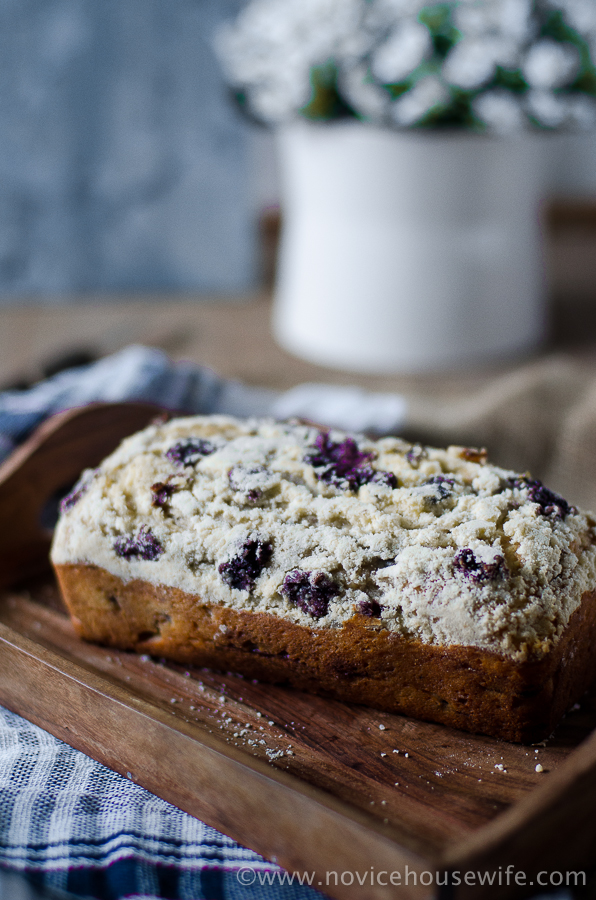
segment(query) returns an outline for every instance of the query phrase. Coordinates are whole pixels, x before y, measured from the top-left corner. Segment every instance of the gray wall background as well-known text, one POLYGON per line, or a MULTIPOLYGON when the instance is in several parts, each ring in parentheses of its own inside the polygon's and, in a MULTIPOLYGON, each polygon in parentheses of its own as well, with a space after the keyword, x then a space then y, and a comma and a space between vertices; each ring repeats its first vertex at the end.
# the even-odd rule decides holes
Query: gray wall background
POLYGON ((201 292, 234 293, 254 286, 256 266, 255 196, 250 187, 250 131, 229 102, 210 43, 217 24, 235 14, 244 0, 0 0, 0 302, 46 299, 50 302, 85 292, 201 292))

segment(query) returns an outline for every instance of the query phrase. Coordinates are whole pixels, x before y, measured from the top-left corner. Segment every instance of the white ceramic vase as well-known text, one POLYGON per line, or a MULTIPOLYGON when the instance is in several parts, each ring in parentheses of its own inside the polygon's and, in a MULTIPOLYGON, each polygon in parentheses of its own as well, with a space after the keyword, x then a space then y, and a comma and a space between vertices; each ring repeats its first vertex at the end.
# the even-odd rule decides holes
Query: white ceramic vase
POLYGON ((429 371, 488 361, 535 347, 543 335, 543 287, 539 209, 542 179, 539 143, 536 138, 491 138, 465 133, 400 133, 351 122, 320 125, 298 122, 279 131, 283 226, 274 309, 274 331, 280 343, 292 352, 311 361, 333 367, 376 373, 429 371))

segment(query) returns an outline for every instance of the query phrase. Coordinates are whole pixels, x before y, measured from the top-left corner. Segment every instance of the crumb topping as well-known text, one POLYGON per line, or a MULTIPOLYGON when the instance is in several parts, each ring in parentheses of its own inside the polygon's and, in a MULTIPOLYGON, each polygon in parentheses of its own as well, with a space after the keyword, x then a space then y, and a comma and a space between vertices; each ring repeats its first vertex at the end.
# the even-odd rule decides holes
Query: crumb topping
POLYGON ((518 659, 545 654, 557 640, 586 592, 596 586, 596 521, 534 479, 488 464, 485 450, 457 447, 440 450, 387 437, 378 441, 305 425, 215 417, 188 417, 154 425, 126 440, 98 469, 87 472, 63 503, 52 552, 54 563, 92 563, 125 580, 140 579, 179 588, 208 602, 273 614, 315 628, 340 627, 357 615, 370 628, 384 628, 427 643, 476 646, 518 659))

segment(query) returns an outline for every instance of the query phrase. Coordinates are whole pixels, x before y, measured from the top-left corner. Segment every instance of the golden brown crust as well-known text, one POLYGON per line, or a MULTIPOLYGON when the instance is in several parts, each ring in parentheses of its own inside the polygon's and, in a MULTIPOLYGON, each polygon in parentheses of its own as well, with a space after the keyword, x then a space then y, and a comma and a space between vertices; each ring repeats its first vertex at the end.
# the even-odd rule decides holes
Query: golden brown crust
POLYGON ((578 699, 596 676, 596 655, 592 651, 596 638, 596 591, 586 593, 563 635, 553 649, 541 660, 518 662, 475 647, 430 645, 388 631, 374 621, 357 615, 340 629, 312 629, 274 616, 210 604, 178 589, 135 580, 127 583, 98 566, 80 564, 56 565, 58 580, 78 634, 86 640, 166 658, 183 663, 237 671, 249 677, 270 682, 285 683, 310 693, 322 693, 344 700, 513 741, 532 742, 548 737, 570 705, 578 699))

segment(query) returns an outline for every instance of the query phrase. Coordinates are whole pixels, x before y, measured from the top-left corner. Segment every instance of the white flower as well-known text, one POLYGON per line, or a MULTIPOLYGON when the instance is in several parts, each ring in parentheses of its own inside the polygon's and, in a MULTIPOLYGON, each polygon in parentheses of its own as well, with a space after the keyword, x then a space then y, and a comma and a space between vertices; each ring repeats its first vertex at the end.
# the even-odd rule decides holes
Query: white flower
POLYGON ((372 55, 371 62, 371 70, 374 76, 384 83, 397 83, 408 77, 418 66, 431 49, 430 33, 424 25, 410 19, 399 23, 392 31, 389 36, 372 55))
POLYGON ((555 94, 549 91, 536 91, 528 92, 526 99, 529 112, 544 126, 551 129, 561 128, 565 127, 574 130, 586 130, 593 129, 596 124, 596 99, 585 95, 563 94, 555 94))
POLYGON ((453 48, 447 57, 443 69, 443 76, 450 82, 464 89, 473 90, 483 86, 494 76, 497 64, 508 69, 518 68, 526 45, 531 35, 531 0, 460 0, 454 11, 454 19, 456 26, 464 36, 453 48))
POLYGON ((369 80, 368 66, 364 63, 340 71, 339 84, 342 93, 356 112, 365 118, 375 121, 383 121, 389 104, 389 96, 383 88, 369 80))
POLYGON ((578 74, 580 63, 578 49, 573 45, 568 43, 562 44, 548 39, 544 39, 533 45, 529 50, 522 67, 523 74, 530 87, 538 89, 554 89, 562 87, 571 83, 578 74))
POLYGON ((591 128, 596 101, 583 93, 566 91, 579 73, 582 61, 576 45, 540 37, 542 25, 550 11, 561 11, 568 25, 584 38, 596 60, 596 0, 448 0, 438 6, 461 34, 443 61, 434 49, 429 28, 419 18, 421 11, 434 5, 427 0, 248 0, 233 24, 222 29, 215 44, 230 83, 245 94, 249 108, 265 122, 276 124, 301 113, 312 95, 312 69, 332 62, 337 72, 339 92, 358 115, 380 124, 390 122, 403 127, 414 125, 439 106, 449 110, 453 101, 449 86, 468 92, 476 116, 492 131, 513 131, 524 126, 525 115, 547 127, 591 128), (495 89, 493 82, 498 67, 514 74, 520 70, 530 89, 523 98, 505 88, 495 89), (412 80, 415 84, 395 101, 382 86, 412 80), (416 81, 415 72, 427 59, 434 74, 416 81))
POLYGON ((416 17, 420 10, 427 4, 429 0, 370 0, 365 15, 365 24, 367 28, 380 32, 384 32, 393 27, 402 19, 406 17, 416 17))
POLYGON ((216 39, 216 49, 231 83, 247 91, 252 109, 260 116, 271 122, 279 121, 290 112, 289 105, 299 103, 291 108, 293 114, 307 102, 310 90, 310 69, 346 53, 362 52, 361 23, 364 10, 364 0, 252 0, 242 11, 233 23, 222 28, 216 39), (288 82, 295 77, 298 83, 292 88, 288 82))
POLYGON ((395 123, 401 126, 410 126, 418 123, 429 113, 446 102, 449 95, 445 86, 436 76, 427 76, 415 84, 410 91, 391 103, 390 114, 395 123))
POLYGON ((442 74, 446 81, 464 89, 477 89, 490 80, 495 75, 497 48, 493 39, 469 39, 465 38, 456 44, 447 56, 442 69, 442 74))
POLYGON ((492 131, 499 133, 514 133, 523 129, 527 121, 524 115, 519 102, 510 92, 503 90, 492 90, 479 95, 473 102, 473 109, 477 117, 492 131))
POLYGON ((293 117, 298 111, 308 103, 311 93, 311 87, 308 72, 304 73, 302 77, 291 77, 292 73, 288 72, 286 78, 271 79, 254 86, 250 98, 250 104, 253 111, 259 118, 272 124, 279 123, 293 117))
POLYGON ((592 33, 596 32, 596 2, 593 0, 558 0, 558 2, 549 4, 555 8, 561 8, 568 23, 582 35, 586 37, 592 33))
POLYGON ((527 93, 525 97, 528 111, 541 125, 553 129, 561 127, 567 120, 569 113, 569 104, 567 100, 560 95, 556 95, 547 90, 532 90, 527 93))
POLYGON ((454 21, 457 28, 467 37, 485 37, 490 36, 511 39, 520 45, 526 42, 531 35, 531 0, 463 0, 454 7, 454 21))
POLYGON ((592 60, 596 63, 596 0, 550 0, 549 4, 551 8, 561 10, 567 23, 585 39, 589 47, 592 60))

